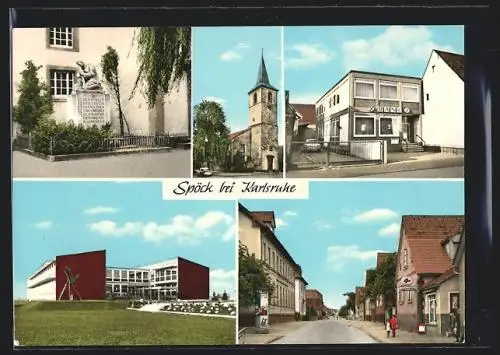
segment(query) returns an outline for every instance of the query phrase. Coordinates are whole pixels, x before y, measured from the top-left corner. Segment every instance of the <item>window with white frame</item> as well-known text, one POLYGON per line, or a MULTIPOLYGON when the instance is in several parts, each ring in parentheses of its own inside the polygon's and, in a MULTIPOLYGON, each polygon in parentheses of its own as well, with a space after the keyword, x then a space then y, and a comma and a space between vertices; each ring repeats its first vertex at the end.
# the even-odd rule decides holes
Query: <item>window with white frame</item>
POLYGON ((375 97, 375 86, 374 82, 357 80, 355 82, 355 98, 368 99, 374 99, 375 97))
POLYGON ((404 252, 404 259, 403 263, 405 270, 408 266, 408 251, 405 247, 404 252))
POLYGON ((75 72, 70 70, 66 70, 50 69, 50 85, 52 96, 59 97, 63 97, 71 94, 73 88, 75 72))
POLYGON ((49 46, 59 48, 74 48, 74 32, 73 28, 67 27, 61 27, 59 28, 49 28, 49 34, 48 32, 49 40, 49 46))
POLYGON ((386 100, 397 100, 398 98, 398 88, 397 83, 387 82, 380 82, 379 85, 379 99, 386 100))
POLYGON ((380 116, 379 119, 379 135, 382 136, 399 136, 400 132, 400 124, 401 120, 400 116, 380 116))
POLYGON ((437 319, 436 314, 437 310, 436 309, 436 294, 428 294, 430 295, 426 295, 426 308, 427 322, 432 324, 436 323, 437 319))
POLYGON ((409 102, 419 102, 419 90, 418 86, 414 85, 403 85, 402 88, 402 101, 409 102))
POLYGON ((411 303, 413 302, 412 293, 413 293, 412 290, 408 290, 407 292, 408 294, 407 299, 407 303, 411 303))
POLYGON ((354 114, 354 136, 358 136, 375 137, 375 116, 371 115, 360 115, 354 114))

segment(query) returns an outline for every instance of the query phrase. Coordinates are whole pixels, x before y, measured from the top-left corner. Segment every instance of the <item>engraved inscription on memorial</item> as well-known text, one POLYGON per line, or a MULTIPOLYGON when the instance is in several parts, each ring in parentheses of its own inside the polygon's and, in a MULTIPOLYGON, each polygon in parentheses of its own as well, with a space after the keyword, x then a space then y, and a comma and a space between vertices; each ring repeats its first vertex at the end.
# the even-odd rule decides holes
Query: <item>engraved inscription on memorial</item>
POLYGON ((83 124, 90 126, 94 125, 101 126, 106 123, 105 106, 105 95, 100 94, 86 93, 80 93, 78 100, 78 108, 79 114, 82 119, 83 124))

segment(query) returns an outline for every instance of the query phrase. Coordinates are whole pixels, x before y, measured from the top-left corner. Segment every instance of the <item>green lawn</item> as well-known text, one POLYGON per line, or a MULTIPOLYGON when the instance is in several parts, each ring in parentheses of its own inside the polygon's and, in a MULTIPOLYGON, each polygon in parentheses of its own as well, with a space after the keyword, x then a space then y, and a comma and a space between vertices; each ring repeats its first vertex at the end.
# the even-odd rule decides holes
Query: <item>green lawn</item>
POLYGON ((231 319, 144 312, 123 309, 123 304, 116 302, 35 302, 15 305, 15 337, 22 346, 64 346, 107 345, 223 345, 235 343, 235 333, 236 321, 231 319))

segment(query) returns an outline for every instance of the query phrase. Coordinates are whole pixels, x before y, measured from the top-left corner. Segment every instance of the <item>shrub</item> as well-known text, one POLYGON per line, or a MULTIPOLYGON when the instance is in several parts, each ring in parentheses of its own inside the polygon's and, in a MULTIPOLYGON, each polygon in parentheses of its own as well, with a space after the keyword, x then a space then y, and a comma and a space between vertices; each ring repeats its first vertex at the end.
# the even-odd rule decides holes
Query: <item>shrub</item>
POLYGON ((23 134, 26 134, 32 131, 40 120, 49 116, 53 113, 53 104, 50 89, 47 85, 38 79, 38 72, 43 66, 37 66, 30 60, 25 63, 25 68, 21 73, 22 77, 21 82, 17 88, 19 95, 17 104, 13 109, 13 115, 14 121, 18 123, 23 134))
POLYGON ((87 128, 81 125, 76 126, 63 123, 58 123, 51 119, 44 119, 39 121, 35 129, 32 133, 32 139, 33 150, 36 152, 49 155, 88 153, 104 151, 103 139, 111 137, 112 133, 107 125, 101 129, 95 126, 87 128))

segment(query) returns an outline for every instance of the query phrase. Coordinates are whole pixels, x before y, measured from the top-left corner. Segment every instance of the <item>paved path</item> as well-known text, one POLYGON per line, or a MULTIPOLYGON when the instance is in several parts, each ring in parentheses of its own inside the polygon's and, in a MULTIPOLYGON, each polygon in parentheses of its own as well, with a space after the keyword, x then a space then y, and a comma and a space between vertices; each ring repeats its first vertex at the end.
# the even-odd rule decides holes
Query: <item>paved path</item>
MULTIPOLYGON (((307 170, 299 170, 287 171, 286 176, 289 178, 343 178, 366 177, 374 177, 378 176, 383 177, 382 174, 388 174, 405 173, 401 177, 415 178, 424 177, 419 175, 433 174, 431 173, 422 173, 423 170, 438 170, 450 168, 460 168, 463 170, 457 169, 448 171, 444 174, 448 178, 452 177, 459 178, 463 177, 464 157, 459 155, 436 153, 438 154, 428 154, 416 157, 412 160, 379 165, 368 165, 333 167, 327 169, 307 170)), ((400 177, 395 175, 393 177, 400 177)))
POLYGON ((305 325, 281 338, 273 342, 272 344, 332 344, 375 343, 378 342, 358 328, 350 326, 347 322, 339 320, 319 320, 317 321, 304 322, 305 325))
POLYGON ((464 178, 464 166, 461 167, 455 167, 432 169, 426 169, 411 171, 406 171, 391 173, 387 173, 368 175, 362 176, 358 178, 434 178, 438 179, 457 178, 464 178))
POLYGON ((111 156, 96 158, 55 162, 51 162, 17 151, 13 151, 13 165, 12 169, 14 178, 179 178, 191 176, 191 155, 190 150, 174 150, 170 152, 132 154, 111 156))
POLYGON ((445 344, 455 343, 454 337, 448 337, 434 336, 415 333, 407 332, 409 331, 398 330, 395 337, 387 337, 384 324, 367 321, 363 321, 341 320, 346 324, 352 327, 361 330, 378 341, 384 343, 395 343, 399 344, 403 343, 410 344, 422 344, 426 343, 445 344))

